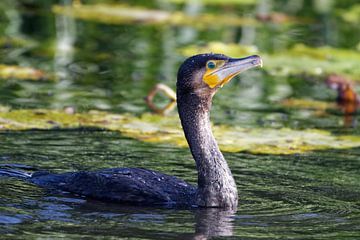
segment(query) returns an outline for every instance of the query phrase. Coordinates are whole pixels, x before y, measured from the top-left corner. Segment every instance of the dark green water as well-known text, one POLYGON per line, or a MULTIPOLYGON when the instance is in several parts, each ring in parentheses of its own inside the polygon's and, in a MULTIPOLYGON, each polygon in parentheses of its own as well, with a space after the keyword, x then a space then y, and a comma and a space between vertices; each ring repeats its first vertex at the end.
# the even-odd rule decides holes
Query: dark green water
MULTIPOLYGON (((232 170, 238 186, 240 200, 237 212, 229 212, 213 209, 186 210, 142 208, 103 203, 67 194, 53 195, 40 188, 16 179, 0 178, 0 239, 78 239, 82 238, 117 239, 203 239, 207 237, 230 239, 360 239, 360 148, 343 150, 327 150, 295 155, 257 155, 245 153, 224 153, 232 170)), ((241 37, 241 29, 230 27, 200 30, 187 27, 128 25, 109 25, 61 18, 52 14, 50 1, 30 1, 5 1, 1 3, 0 29, 2 36, 31 38, 35 46, 14 46, 10 44, 1 48, 2 63, 30 66, 56 73, 62 80, 57 82, 37 82, 13 80, 0 80, 0 104, 14 108, 36 108, 59 109, 70 106, 82 111, 97 109, 120 113, 140 114, 149 111, 142 99, 155 83, 162 82, 174 88, 176 71, 184 57, 179 54, 178 49, 188 44, 212 41, 238 42, 241 37), (55 47, 62 40, 76 49, 72 54, 55 47), (68 21, 67 29, 61 27, 61 21, 68 21)), ((17 163, 57 172, 115 167, 145 167, 178 176, 192 183, 196 183, 195 165, 188 150, 164 144, 151 144, 124 137, 117 132, 105 131, 98 129, 4 131, 0 132, 0 164, 17 163)), ((332 101, 336 95, 317 79, 308 79, 301 76, 274 77, 261 70, 254 70, 241 76, 222 89, 215 98, 212 116, 214 123, 252 127, 288 127, 298 129, 316 128, 330 131, 334 133, 360 135, 355 115, 345 127, 344 118, 338 110, 319 115, 310 110, 287 109, 271 100, 292 97, 332 101)), ((353 48, 360 39, 354 32, 359 30, 357 26, 351 26, 338 20, 335 15, 316 13, 310 5, 297 13, 315 18, 314 24, 284 26, 267 24, 256 29, 257 34, 254 43, 264 51, 276 51, 298 42, 315 46, 327 44, 336 47, 353 48)), ((242 14, 252 7, 239 7, 238 11, 242 14)), ((274 1, 276 10, 282 10, 280 1, 274 1)), ((160 7, 155 3, 145 4, 160 7)), ((170 8, 166 4, 161 8, 170 8)))

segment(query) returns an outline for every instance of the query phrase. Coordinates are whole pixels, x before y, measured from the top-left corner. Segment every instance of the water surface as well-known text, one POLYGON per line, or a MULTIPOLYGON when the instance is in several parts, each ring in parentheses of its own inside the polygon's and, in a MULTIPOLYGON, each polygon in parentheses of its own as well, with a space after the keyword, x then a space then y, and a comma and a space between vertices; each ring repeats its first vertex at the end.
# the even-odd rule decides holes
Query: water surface
MULTIPOLYGON (((224 153, 238 185, 240 202, 236 213, 214 209, 177 209, 143 208, 104 203, 66 193, 53 194, 23 181, 10 178, 0 178, 0 238, 9 239, 65 238, 78 239, 85 237, 104 239, 119 238, 142 239, 200 239, 204 237, 216 237, 230 239, 358 239, 360 235, 360 148, 343 150, 326 150, 293 155, 258 155, 246 153, 224 153)), ((1 49, 2 63, 36 67, 55 74, 60 80, 38 82, 14 80, 0 81, 0 104, 16 109, 25 108, 62 109, 69 106, 81 112, 94 109, 137 115, 149 111, 142 99, 153 85, 160 82, 165 83, 174 88, 177 68, 184 59, 177 50, 188 44, 212 41, 241 42, 241 28, 194 29, 188 26, 177 26, 109 25, 88 21, 69 19, 50 13, 51 1, 3 1, 1 11, 12 11, 8 17, 0 21, 2 36, 23 36, 37 43, 35 48, 7 46, 1 49), (66 40, 75 50, 70 53, 60 49, 58 43, 66 40), (65 22, 69 28, 63 28, 59 22, 65 22)), ((0 164, 16 163, 56 172, 96 169, 114 167, 138 167, 149 168, 180 177, 196 185, 195 165, 189 150, 165 144, 150 144, 127 138, 116 132, 84 128, 80 129, 66 129, 11 131, 0 131, 0 164)), ((254 70, 242 75, 220 91, 214 100, 212 119, 215 124, 239 125, 246 127, 268 127, 275 128, 288 127, 298 129, 314 128, 327 130, 335 134, 359 135, 355 114, 348 125, 340 110, 326 111, 320 114, 308 109, 286 108, 272 99, 305 98, 332 102, 336 94, 323 85, 320 78, 308 78, 301 76, 272 76, 262 70, 254 70)), ((281 26, 270 24, 255 28, 257 34, 254 43, 264 51, 275 52, 299 42, 315 46, 326 45, 342 48, 353 48, 357 40, 353 33, 358 28, 339 21, 336 29, 329 29, 327 24, 338 19, 333 15, 321 14, 305 6, 297 15, 308 13, 316 21, 312 24, 281 26)), ((235 8, 242 14, 252 8, 248 6, 235 8)), ((169 8, 162 5, 143 3, 155 7, 169 8)), ((275 1, 275 7, 281 10, 280 4, 275 1)), ((217 11, 213 6, 208 11, 217 11)), ((171 7, 181 9, 180 5, 171 7)))

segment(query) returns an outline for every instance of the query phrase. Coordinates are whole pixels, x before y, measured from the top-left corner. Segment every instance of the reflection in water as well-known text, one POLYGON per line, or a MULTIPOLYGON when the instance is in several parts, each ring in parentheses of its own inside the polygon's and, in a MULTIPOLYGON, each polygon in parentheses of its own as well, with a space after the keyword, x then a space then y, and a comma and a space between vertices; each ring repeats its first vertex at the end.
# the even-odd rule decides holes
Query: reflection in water
MULTIPOLYGON (((70 74, 68 66, 73 62, 74 52, 74 44, 76 40, 76 23, 74 18, 64 15, 55 15, 56 25, 56 40, 55 44, 54 67, 54 73, 61 81, 54 85, 54 100, 51 106, 57 108, 63 107, 64 101, 72 97, 69 90, 72 83, 70 74)), ((72 0, 62 0, 62 4, 65 6, 68 6, 72 4, 72 0)))
POLYGON ((338 38, 337 31, 338 33, 337 25, 331 13, 334 9, 333 9, 335 2, 334 0, 315 0, 313 4, 314 8, 314 10, 318 12, 321 17, 321 19, 323 26, 320 31, 322 31, 322 34, 319 34, 319 41, 321 41, 330 46, 332 45, 336 45, 338 38))
POLYGON ((355 83, 343 76, 335 74, 331 74, 326 77, 325 83, 328 87, 332 89, 337 91, 337 97, 336 99, 338 106, 344 115, 344 126, 349 127, 357 127, 357 122, 355 117, 354 117, 356 113, 359 106, 360 101, 358 96, 355 90, 355 83))
POLYGON ((344 123, 343 123, 345 127, 353 127, 353 128, 357 127, 357 122, 356 113, 359 106, 359 103, 355 102, 339 102, 337 103, 339 107, 344 114, 344 120, 343 118, 344 123))
MULTIPOLYGON (((234 217, 236 213, 236 210, 225 210, 216 208, 184 209, 168 209, 146 208, 127 206, 123 206, 118 204, 104 203, 96 201, 88 201, 83 203, 73 210, 81 211, 81 215, 96 217, 104 217, 109 219, 114 218, 113 220, 117 219, 120 226, 123 221, 136 222, 140 224, 140 225, 129 230, 122 232, 118 237, 134 237, 138 235, 140 237, 143 233, 140 226, 146 223, 163 225, 167 218, 172 218, 172 215, 177 214, 179 211, 185 218, 183 224, 190 221, 190 223, 195 220, 194 224, 185 232, 171 233, 178 239, 194 239, 198 240, 209 239, 213 237, 226 236, 233 236, 234 232, 234 217)), ((152 238, 161 237, 161 235, 171 234, 167 230, 166 228, 157 228, 159 229, 150 228, 145 234, 147 237, 152 238)), ((181 221, 180 219, 174 221, 181 221)), ((176 223, 181 224, 181 222, 176 223)))
MULTIPOLYGON (((189 26, 184 26, 182 27, 181 28, 180 33, 178 37, 180 43, 185 44, 183 43, 188 43, 194 41, 198 35, 198 31, 194 28, 189 26)), ((187 1, 184 7, 184 13, 188 16, 197 16, 201 13, 203 9, 203 5, 201 1, 199 0, 195 0, 197 1, 187 1)))
POLYGON ((195 234, 194 239, 207 239, 208 237, 221 236, 232 236, 234 228, 233 224, 233 217, 237 210, 226 210, 214 208, 210 208, 208 209, 197 209, 195 212, 195 234))
MULTIPOLYGON (((204 209, 169 209, 136 207, 110 203, 88 200, 65 193, 61 196, 53 195, 45 196, 41 196, 40 192, 36 195, 27 196, 29 193, 24 190, 15 189, 15 193, 21 192, 25 195, 22 202, 7 205, 14 211, 20 205, 28 208, 27 214, 0 214, 0 224, 7 224, 7 226, 0 232, 4 234, 11 232, 11 226, 25 222, 28 220, 35 221, 34 226, 37 230, 44 229, 46 234, 47 226, 40 223, 35 223, 38 221, 42 222, 47 221, 51 224, 52 231, 51 236, 59 236, 57 231, 61 232, 61 236, 75 236, 80 232, 83 236, 132 237, 136 237, 150 239, 190 239, 202 240, 222 236, 233 236, 235 211, 228 211, 216 208, 204 209), (106 231, 110 227, 112 231, 106 231), (182 225, 188 226, 185 229, 182 225), (168 224, 172 222, 173 226, 168 224)), ((5 185, 10 187, 15 183, 8 183, 5 185)), ((20 182, 15 182, 17 188, 20 182)))
POLYGON ((13 5, 10 7, 11 6, 7 6, 7 10, 5 12, 5 16, 8 18, 9 22, 5 30, 5 33, 9 36, 17 36, 21 35, 21 27, 22 21, 20 13, 16 7, 15 8, 16 4, 14 1, 6 1, 5 5, 13 5))
MULTIPOLYGON (((19 180, 0 178, 0 234, 3 239, 113 238, 164 239, 204 239, 219 236, 231 236, 238 239, 358 239, 360 222, 360 163, 359 159, 360 149, 318 151, 301 155, 256 155, 245 153, 225 153, 238 184, 241 197, 239 212, 235 213, 214 209, 175 210, 171 209, 134 208, 91 201, 78 197, 64 195, 58 196, 45 192, 37 187, 19 180)), ((140 113, 147 110, 142 99, 153 84, 162 80, 174 83, 175 73, 180 58, 178 50, 186 44, 198 44, 214 41, 239 42, 257 45, 261 51, 277 51, 300 42, 315 46, 327 43, 335 47, 353 49, 360 42, 356 34, 358 26, 334 21, 338 10, 347 12, 348 4, 319 0, 314 1, 316 10, 322 14, 315 14, 309 1, 258 1, 258 12, 268 18, 273 10, 312 18, 316 21, 305 26, 283 25, 266 22, 255 28, 247 25, 240 36, 227 34, 235 29, 213 27, 211 23, 203 29, 180 26, 106 25, 74 20, 63 15, 54 15, 50 10, 51 4, 59 1, 10 1, 0 1, 3 17, 0 23, 6 37, 25 36, 39 41, 41 48, 29 52, 30 45, 5 44, 2 50, 3 62, 49 69, 54 63, 55 73, 61 80, 55 83, 39 82, 1 81, 1 105, 24 108, 57 107, 60 103, 76 107, 90 105, 87 109, 98 108, 100 102, 111 100, 111 111, 119 110, 140 113), (56 36, 53 35, 51 24, 44 24, 45 20, 56 19, 56 36), (55 41, 55 58, 45 43, 55 41), (73 72, 85 75, 77 82, 73 81, 73 72), (81 43, 78 54, 74 55, 75 41, 81 43), (283 39, 284 31, 297 34, 283 39), (135 77, 137 73, 150 73, 145 77, 135 77), (76 23, 81 24, 81 32, 77 32, 76 23), (132 76, 139 81, 129 81, 132 76)), ((118 132, 91 131, 87 129, 72 130, 26 131, 0 132, 0 163, 20 163, 58 172, 128 166, 149 168, 178 176, 190 182, 195 183, 194 163, 188 150, 160 144, 147 144, 120 136, 118 132)), ((321 99, 328 99, 327 93, 306 86, 303 81, 297 81, 287 76, 274 77, 270 74, 257 77, 251 74, 243 78, 249 79, 240 85, 233 81, 232 86, 223 89, 224 93, 216 97, 217 105, 212 113, 216 124, 233 124, 252 128, 261 125, 258 120, 273 119, 274 115, 284 116, 284 120, 274 120, 275 126, 285 127, 330 129, 341 134, 348 130, 338 126, 344 115, 333 114, 325 118, 306 115, 302 111, 285 109, 268 100, 271 95, 280 100, 286 97, 321 99), (280 85, 292 90, 281 96, 276 90, 280 85)), ((157 0, 157 6, 167 6, 167 10, 176 11, 184 7, 189 15, 209 12, 241 14, 256 14, 254 7, 245 8, 234 6, 229 7, 201 5, 201 1, 189 1, 184 5, 177 5, 165 0, 157 0)), ((358 104, 340 104, 345 117, 345 124, 355 126, 355 114, 358 104)), ((140 0, 135 2, 151 7, 152 1, 140 0)), ((63 5, 71 5, 71 0, 62 0, 63 5)), ((353 135, 358 137, 358 130, 354 128, 353 135)))
POLYGON ((156 84, 154 87, 145 98, 146 103, 152 111, 158 114, 166 115, 174 109, 176 105, 176 93, 171 88, 164 84, 156 84), (154 103, 153 99, 159 92, 163 92, 164 93, 166 97, 168 97, 170 101, 163 107, 157 107, 154 103))
MULTIPOLYGON (((67 70, 67 66, 73 61, 74 48, 74 44, 76 39, 76 24, 74 18, 63 15, 55 15, 56 23, 56 42, 54 62, 54 69, 57 76, 61 79, 66 79, 69 75, 67 70)), ((72 0, 62 0, 63 6, 68 6, 72 4, 72 0)), ((72 10, 67 10, 70 11, 72 10)))

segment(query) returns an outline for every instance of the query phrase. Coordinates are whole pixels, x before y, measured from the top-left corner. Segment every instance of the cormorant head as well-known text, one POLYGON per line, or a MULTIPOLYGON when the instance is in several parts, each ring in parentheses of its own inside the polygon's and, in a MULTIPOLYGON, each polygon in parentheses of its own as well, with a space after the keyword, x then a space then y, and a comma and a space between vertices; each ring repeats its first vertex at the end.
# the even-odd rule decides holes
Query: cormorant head
POLYGON ((245 70, 258 66, 262 66, 262 61, 259 56, 255 55, 243 58, 231 58, 222 54, 215 54, 211 53, 209 54, 199 54, 186 59, 179 69, 177 79, 177 89, 178 93, 183 94, 189 93, 193 94, 194 93, 199 96, 211 96, 215 94, 216 90, 226 84, 234 77, 245 70))

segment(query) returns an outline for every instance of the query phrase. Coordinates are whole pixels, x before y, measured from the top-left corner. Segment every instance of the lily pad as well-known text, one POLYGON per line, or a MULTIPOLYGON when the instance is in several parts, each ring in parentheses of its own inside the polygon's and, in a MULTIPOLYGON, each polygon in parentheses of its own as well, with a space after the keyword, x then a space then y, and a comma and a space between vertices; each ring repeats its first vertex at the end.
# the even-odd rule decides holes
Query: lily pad
POLYGON ((256 47, 252 46, 245 46, 234 44, 225 44, 216 42, 212 42, 207 45, 200 48, 197 46, 192 45, 181 49, 181 53, 187 56, 196 54, 202 52, 214 52, 223 53, 228 55, 242 57, 245 55, 257 53, 261 55, 264 63, 263 66, 265 70, 275 75, 284 75, 305 73, 315 75, 321 75, 335 73, 341 74, 351 78, 360 80, 360 70, 358 67, 360 60, 360 52, 344 49, 338 49, 326 46, 317 48, 310 47, 299 43, 290 49, 282 51, 275 54, 262 53, 256 50, 256 47))
POLYGON ((10 79, 31 80, 40 80, 49 79, 49 77, 42 71, 34 68, 28 67, 24 67, 13 65, 4 65, 0 64, 0 79, 10 79))
POLYGON ((128 24, 132 23, 143 24, 148 24, 185 25, 190 25, 196 27, 221 26, 232 26, 255 25, 259 22, 252 18, 243 18, 233 15, 220 16, 212 14, 202 14, 198 16, 189 16, 180 11, 174 12, 136 7, 132 7, 127 5, 113 5, 101 4, 85 5, 79 4, 81 5, 65 6, 56 5, 52 8, 54 13, 69 16, 80 19, 110 24, 128 24))
MULTIPOLYGON (((0 112, 0 130, 12 130, 41 129, 62 128, 95 127, 119 132, 124 135, 144 142, 171 144, 182 147, 187 147, 178 117, 174 115, 165 117, 151 114, 144 114, 139 117, 126 114, 113 114, 105 112, 93 111, 82 113, 69 114, 64 111, 54 110, 37 110, 16 110, 0 112)), ((327 131, 314 129, 302 130, 295 130, 287 128, 276 129, 266 128, 256 128, 252 129, 235 126, 215 125, 213 127, 214 134, 219 143, 221 149, 230 152, 237 152, 244 151, 259 154, 287 154, 302 153, 315 150, 336 149, 343 149, 356 147, 360 147, 360 137, 354 136, 336 136, 327 131)))

